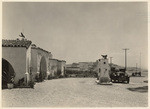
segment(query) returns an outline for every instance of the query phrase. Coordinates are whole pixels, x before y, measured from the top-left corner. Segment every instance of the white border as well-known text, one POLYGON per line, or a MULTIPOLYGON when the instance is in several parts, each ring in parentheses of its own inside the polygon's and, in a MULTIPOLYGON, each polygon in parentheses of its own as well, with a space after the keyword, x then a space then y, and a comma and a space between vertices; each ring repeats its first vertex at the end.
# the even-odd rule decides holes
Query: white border
MULTIPOLYGON (((89 0, 42 0, 44 1, 40 0, 4 0, 0 1, 0 24, 1 24, 0 26, 1 40, 2 38, 2 2, 148 2, 148 72, 149 72, 150 64, 149 66, 150 60, 149 56, 150 54, 150 46, 149 41, 150 43, 150 36, 149 38, 150 31, 149 27, 150 23, 150 5, 149 0, 93 0, 95 1, 89 0)), ((143 109, 147 108, 148 109, 150 108, 149 101, 150 96, 149 91, 150 91, 150 87, 148 87, 148 102, 148 107, 105 107, 105 108, 109 109, 114 108, 120 109, 124 108, 137 109, 137 108, 139 109, 143 109)), ((1 100, 0 107, 3 108, 5 107, 2 107, 2 93, 0 90, 0 95, 1 99, 0 100, 1 100)), ((92 107, 95 109, 103 109, 104 107, 92 107)), ((42 109, 46 107, 34 107, 36 108, 31 108, 34 109, 38 108, 42 109)), ((1 53, 0 56, 2 56, 2 45, 0 48, 1 53)), ((68 108, 71 109, 82 109, 77 107, 75 108, 68 108)), ((148 75, 148 80, 149 82, 150 75, 149 73, 148 75)), ((29 107, 27 108, 23 107, 20 108, 22 109, 28 109, 29 107)), ((47 107, 45 108, 52 109, 54 108, 50 107, 52 108, 47 107)), ((56 108, 59 109, 67 109, 65 108, 56 108)), ((16 109, 15 107, 11 107, 12 109, 16 109)), ((0 63, 0 66, 2 61, 1 59, 3 58, 0 58, 1 62, 0 63)), ((0 44, 2 44, 2 40, 0 42, 0 44)), ((1 86, 1 80, 0 82, 0 88, 1 86)), ((19 109, 21 109, 19 108, 21 107, 16 107, 19 109)), ((148 83, 148 86, 149 86, 150 83, 148 83)), ((4 108, 7 109, 11 109, 9 108, 4 108)), ((0 72, 0 76, 1 78, 1 74, 0 72)), ((1 71, 1 66, 0 69, 1 71)), ((88 107, 87 109, 89 109, 88 107)))

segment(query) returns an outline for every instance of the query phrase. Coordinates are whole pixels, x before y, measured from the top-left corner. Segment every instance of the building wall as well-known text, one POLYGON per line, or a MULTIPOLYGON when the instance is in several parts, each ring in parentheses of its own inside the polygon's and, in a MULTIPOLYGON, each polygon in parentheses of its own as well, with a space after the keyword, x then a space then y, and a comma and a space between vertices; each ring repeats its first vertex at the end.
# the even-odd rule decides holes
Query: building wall
POLYGON ((89 65, 93 64, 91 63, 93 62, 79 62, 79 64, 80 70, 85 71, 87 71, 89 69, 89 65))
POLYGON ((31 66, 31 45, 30 45, 26 52, 26 76, 27 83, 28 85, 29 81, 32 81, 31 66))
POLYGON ((24 77, 25 77, 26 69, 26 53, 27 49, 24 47, 2 47, 2 58, 6 60, 11 64, 14 69, 16 75, 15 76, 14 80, 15 84, 17 84, 19 80, 20 79, 24 77))
POLYGON ((37 74, 37 53, 36 49, 31 49, 31 72, 33 76, 34 77, 32 77, 35 82, 35 78, 37 74))
POLYGON ((50 59, 49 61, 50 63, 50 67, 51 71, 50 69, 50 74, 53 78, 54 77, 57 75, 58 64, 58 60, 54 59, 50 59))
POLYGON ((61 60, 58 60, 57 69, 57 74, 61 76, 64 76, 65 72, 66 64, 66 62, 61 60))
POLYGON ((80 68, 78 67, 66 67, 66 70, 71 71, 80 71, 80 68))
POLYGON ((66 62, 64 61, 60 62, 62 63, 61 66, 61 75, 64 76, 66 71, 66 62))
POLYGON ((49 59, 53 58, 52 57, 52 54, 50 53, 48 53, 40 49, 36 48, 31 48, 31 64, 33 77, 34 81, 37 74, 38 75, 40 72, 40 66, 41 58, 44 57, 46 61, 46 66, 47 68, 46 75, 47 73, 46 78, 47 79, 50 72, 50 64, 49 59))
POLYGON ((57 68, 57 74, 60 75, 61 75, 62 67, 62 63, 59 59, 58 61, 57 68))

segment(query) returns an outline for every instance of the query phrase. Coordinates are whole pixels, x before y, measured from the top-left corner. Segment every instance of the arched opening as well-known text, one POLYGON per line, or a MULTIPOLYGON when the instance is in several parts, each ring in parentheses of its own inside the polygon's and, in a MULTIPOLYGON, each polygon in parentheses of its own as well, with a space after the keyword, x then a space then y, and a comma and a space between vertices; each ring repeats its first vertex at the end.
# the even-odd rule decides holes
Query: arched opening
POLYGON ((6 60, 2 58, 2 89, 8 88, 7 87, 7 83, 13 83, 14 82, 15 72, 11 64, 6 60))
POLYGON ((61 76, 66 76, 66 69, 67 68, 63 67, 63 75, 61 76))
POLYGON ((45 78, 47 73, 47 69, 46 60, 44 56, 41 58, 40 64, 40 68, 39 81, 42 82, 45 78))
POLYGON ((66 70, 65 66, 64 69, 63 68, 64 71, 64 75, 66 71, 66 70))

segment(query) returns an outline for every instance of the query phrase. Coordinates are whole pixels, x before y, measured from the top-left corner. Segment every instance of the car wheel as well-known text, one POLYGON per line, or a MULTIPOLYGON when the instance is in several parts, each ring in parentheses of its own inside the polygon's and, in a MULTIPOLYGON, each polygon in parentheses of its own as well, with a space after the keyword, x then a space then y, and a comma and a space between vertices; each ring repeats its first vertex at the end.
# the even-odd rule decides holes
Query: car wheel
POLYGON ((127 84, 129 84, 129 80, 130 81, 128 77, 127 82, 127 84))

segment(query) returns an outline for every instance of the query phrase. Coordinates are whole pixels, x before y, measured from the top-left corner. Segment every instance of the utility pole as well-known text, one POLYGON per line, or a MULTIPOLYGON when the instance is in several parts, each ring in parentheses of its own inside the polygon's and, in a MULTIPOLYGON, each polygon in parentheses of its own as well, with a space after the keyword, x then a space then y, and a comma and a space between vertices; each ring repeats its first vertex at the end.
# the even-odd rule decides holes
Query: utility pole
POLYGON ((125 72, 127 68, 127 50, 130 50, 127 48, 122 49, 125 50, 125 72))
POLYGON ((140 75, 139 73, 140 77, 142 72, 141 65, 141 51, 140 54, 140 75))
POLYGON ((138 72, 137 69, 137 62, 136 65, 136 72, 138 72))
POLYGON ((140 53, 140 73, 141 71, 141 51, 140 53))

